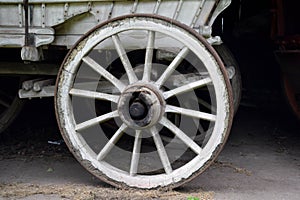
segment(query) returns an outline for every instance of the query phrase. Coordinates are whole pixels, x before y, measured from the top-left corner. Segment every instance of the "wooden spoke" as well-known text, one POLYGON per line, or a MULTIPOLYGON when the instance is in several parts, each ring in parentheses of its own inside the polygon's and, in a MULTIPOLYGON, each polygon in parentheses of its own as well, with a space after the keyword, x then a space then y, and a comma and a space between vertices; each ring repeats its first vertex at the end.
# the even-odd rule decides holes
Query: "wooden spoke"
POLYGON ((91 58, 87 56, 82 59, 86 64, 87 64, 94 70, 101 75, 106 79, 109 81, 122 92, 126 86, 125 85, 124 83, 123 83, 114 76, 104 68, 91 58))
POLYGON ((206 78, 187 84, 176 88, 166 92, 165 91, 163 95, 165 99, 167 99, 173 96, 188 92, 193 90, 197 88, 199 88, 212 82, 213 81, 209 78, 206 78))
POLYGON ((143 81, 150 81, 151 77, 152 63, 153 56, 153 52, 155 37, 155 32, 151 31, 149 31, 148 37, 148 41, 146 49, 145 62, 145 64, 143 76, 143 81))
POLYGON ((202 112, 190 109, 187 109, 175 106, 170 105, 166 105, 165 113, 166 112, 176 113, 180 114, 194 118, 203 119, 210 121, 215 121, 216 119, 216 115, 214 115, 207 113, 202 112))
POLYGON ((115 133, 112 137, 106 144, 97 156, 97 160, 101 161, 102 160, 106 157, 106 156, 116 144, 119 140, 123 134, 123 132, 127 129, 127 125, 123 124, 120 127, 115 133))
POLYGON ((176 68, 182 61, 188 53, 189 51, 190 50, 186 47, 184 47, 178 54, 175 58, 171 63, 160 77, 156 82, 156 86, 157 84, 159 87, 165 83, 165 82, 170 76, 176 68))
POLYGON ((181 130, 175 125, 165 117, 162 117, 160 124, 161 124, 167 128, 171 131, 181 140, 196 153, 199 154, 201 153, 202 149, 201 147, 190 138, 181 130))
POLYGON ((141 143, 142 141, 141 134, 141 130, 136 130, 134 144, 132 155, 130 169, 130 175, 133 176, 137 174, 139 160, 140 158, 141 143))
POLYGON ((116 103, 117 103, 119 99, 119 95, 114 95, 103 93, 91 91, 78 89, 72 88, 69 93, 74 96, 84 97, 89 98, 101 100, 105 100, 110 101, 116 103))
POLYGON ((2 99, 0 99, 0 105, 4 106, 5 108, 9 108, 11 106, 9 102, 2 99))
POLYGON ((80 131, 88 128, 99 123, 106 121, 110 119, 118 116, 118 112, 117 110, 112 112, 111 112, 100 116, 86 121, 76 125, 75 129, 76 131, 80 131))
POLYGON ((128 58, 125 50, 118 36, 119 35, 113 35, 112 38, 113 41, 116 49, 124 67, 128 77, 129 81, 130 85, 131 84, 138 81, 138 79, 136 75, 128 58))
POLYGON ((166 173, 166 174, 170 174, 173 170, 172 169, 168 156, 163 144, 160 136, 159 135, 157 130, 156 127, 152 127, 151 130, 150 130, 156 146, 157 150, 158 153, 163 166, 166 173))
POLYGON ((126 124, 122 124, 120 127, 110 139, 103 148, 97 156, 97 160, 101 161, 102 160, 105 158, 110 151, 116 144, 122 136, 124 131, 128 128, 127 127, 126 124))

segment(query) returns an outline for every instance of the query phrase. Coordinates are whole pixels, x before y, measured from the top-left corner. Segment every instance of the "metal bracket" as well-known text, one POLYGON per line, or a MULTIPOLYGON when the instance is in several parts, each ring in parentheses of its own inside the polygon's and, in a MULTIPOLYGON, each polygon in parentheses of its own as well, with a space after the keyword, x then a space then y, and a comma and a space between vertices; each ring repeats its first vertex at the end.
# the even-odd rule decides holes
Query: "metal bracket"
POLYGON ((210 37, 206 39, 208 43, 210 43, 212 45, 221 45, 223 42, 220 37, 221 36, 213 36, 215 37, 210 37))
POLYGON ((40 97, 38 98, 47 97, 53 97, 54 95, 55 85, 54 87, 55 80, 53 79, 32 79, 34 80, 29 80, 22 83, 22 89, 20 89, 18 93, 20 98, 27 98, 32 99, 30 98, 35 98, 40 97))
POLYGON ((199 33, 200 34, 205 37, 211 37, 212 31, 212 27, 210 26, 202 26, 198 27, 198 31, 199 33))

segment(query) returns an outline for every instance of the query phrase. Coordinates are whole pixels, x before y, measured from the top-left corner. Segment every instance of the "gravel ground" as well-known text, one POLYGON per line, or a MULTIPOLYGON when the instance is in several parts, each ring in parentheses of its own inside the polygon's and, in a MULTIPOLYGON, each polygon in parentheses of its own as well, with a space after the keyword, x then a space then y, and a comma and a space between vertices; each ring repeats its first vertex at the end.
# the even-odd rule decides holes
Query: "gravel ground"
POLYGON ((48 141, 62 141, 56 125, 52 107, 46 105, 53 103, 49 100, 43 102, 33 101, 29 103, 14 125, 0 136, 0 199, 127 199, 186 199, 190 200, 201 199, 299 199, 300 193, 300 142, 299 123, 278 110, 270 109, 263 110, 259 108, 241 106, 235 118, 231 134, 225 147, 215 163, 201 175, 192 181, 172 191, 156 191, 122 190, 114 188, 96 179, 82 168, 69 152, 64 143, 57 145, 48 143, 48 141))

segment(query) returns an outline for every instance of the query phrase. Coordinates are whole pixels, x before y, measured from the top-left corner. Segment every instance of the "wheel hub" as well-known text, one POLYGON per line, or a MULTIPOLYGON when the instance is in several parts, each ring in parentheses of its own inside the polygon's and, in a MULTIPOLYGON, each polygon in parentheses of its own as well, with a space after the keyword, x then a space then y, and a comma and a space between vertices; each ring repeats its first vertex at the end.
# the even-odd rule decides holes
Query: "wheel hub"
POLYGON ((165 101, 164 101, 161 93, 158 88, 153 85, 145 83, 138 83, 128 86, 123 92, 119 100, 118 106, 118 110, 121 120, 125 123, 130 127, 134 129, 142 129, 151 127, 159 121, 161 117, 164 112, 165 105, 165 101))
POLYGON ((134 102, 130 104, 129 108, 129 112, 132 119, 136 120, 140 120, 142 119, 147 115, 148 111, 148 110, 145 104, 138 99, 137 99, 135 100, 134 101, 134 102))

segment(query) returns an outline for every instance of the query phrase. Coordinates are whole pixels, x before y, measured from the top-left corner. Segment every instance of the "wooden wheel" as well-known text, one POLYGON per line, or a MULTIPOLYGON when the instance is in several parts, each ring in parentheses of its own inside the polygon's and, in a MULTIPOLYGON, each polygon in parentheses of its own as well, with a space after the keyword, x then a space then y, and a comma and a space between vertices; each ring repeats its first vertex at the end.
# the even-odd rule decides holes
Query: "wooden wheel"
POLYGON ((0 78, 0 127, 0 133, 4 131, 14 120, 15 118, 19 113, 23 106, 24 101, 21 100, 18 96, 18 92, 20 84, 21 78, 19 77, 15 77, 3 76, 1 77, 0 78))
POLYGON ((129 15, 108 21, 96 27, 78 41, 68 54, 60 70, 57 81, 55 100, 56 115, 61 132, 69 148, 78 160, 86 169, 99 178, 118 187, 133 187, 147 189, 162 187, 176 187, 190 180, 202 172, 211 164, 222 148, 230 131, 233 114, 232 94, 230 84, 224 66, 214 50, 202 37, 189 28, 177 22, 155 16, 145 15, 129 15), (161 139, 164 137, 172 138, 167 141, 161 139))
POLYGON ((300 118, 300 95, 299 91, 296 90, 293 84, 291 84, 286 75, 282 75, 283 84, 283 88, 284 94, 289 105, 292 111, 296 116, 299 120, 300 118))
POLYGON ((229 68, 231 71, 233 67, 234 72, 234 76, 230 78, 231 88, 232 86, 233 97, 234 113, 236 113, 238 109, 241 100, 242 88, 242 82, 241 75, 240 71, 239 66, 236 60, 231 52, 225 44, 220 44, 222 45, 218 45, 214 46, 215 49, 221 58, 226 68, 229 68))

